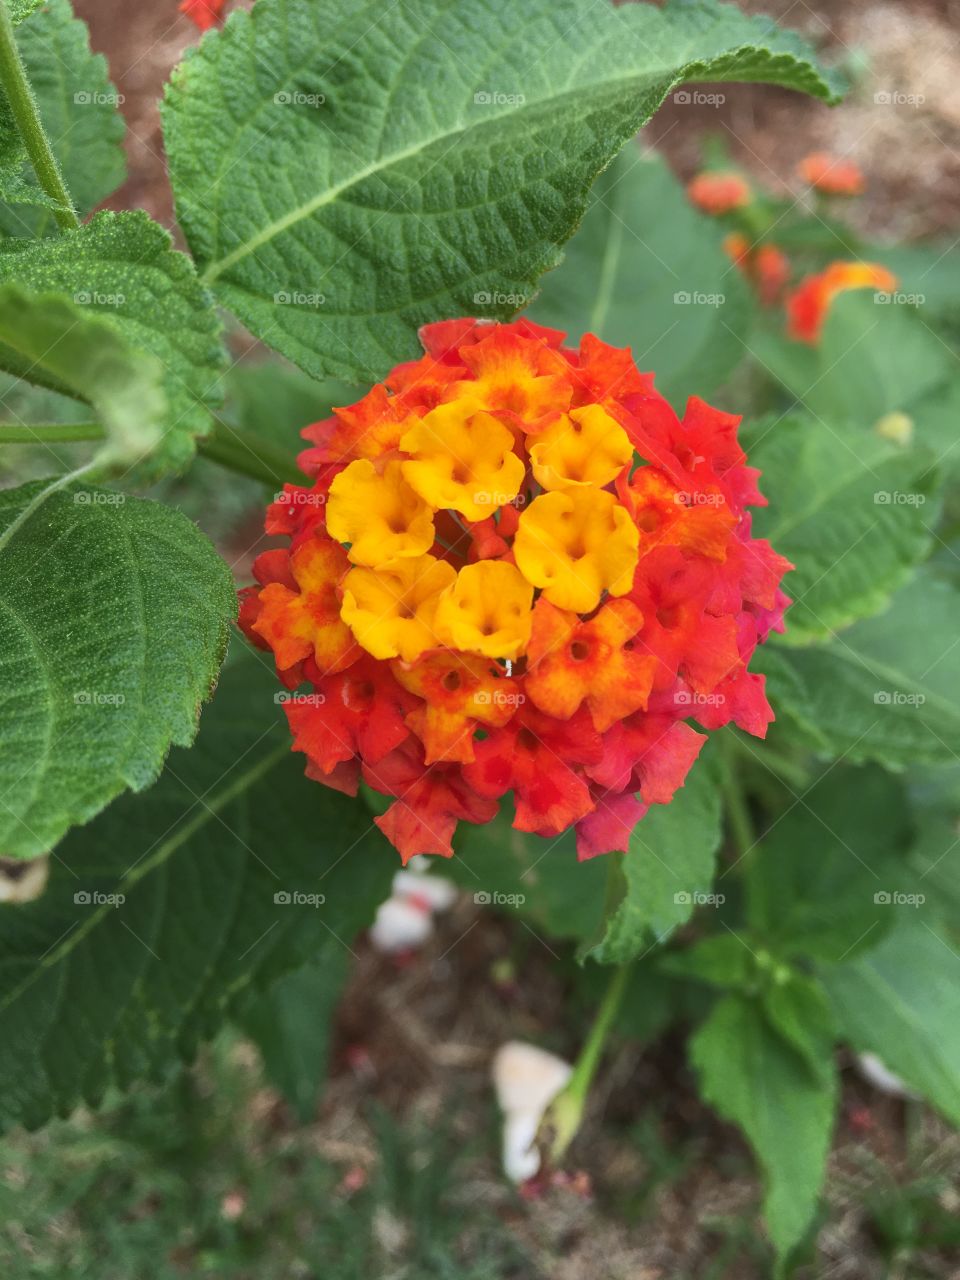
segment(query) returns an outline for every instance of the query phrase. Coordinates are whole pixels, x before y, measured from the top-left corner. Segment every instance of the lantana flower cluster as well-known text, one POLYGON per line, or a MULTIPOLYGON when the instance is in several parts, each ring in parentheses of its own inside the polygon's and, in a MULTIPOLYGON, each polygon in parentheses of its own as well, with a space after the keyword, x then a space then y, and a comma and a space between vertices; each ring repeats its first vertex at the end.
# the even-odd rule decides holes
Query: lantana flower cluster
POLYGON ((285 703, 295 750, 306 754, 308 777, 352 795, 362 781, 393 801, 376 822, 405 860, 418 853, 450 854, 458 822, 489 822, 509 795, 515 829, 553 838, 573 826, 580 858, 620 849, 650 806, 670 802, 706 741, 702 731, 729 723, 762 737, 772 717, 761 676, 748 670, 751 655, 772 629, 782 630, 786 598, 779 585, 790 564, 751 532, 748 508, 764 502, 736 435, 739 419, 691 398, 681 420, 625 351, 586 335, 576 351, 564 345, 565 334, 521 320, 509 325, 461 320, 428 325, 421 333, 425 357, 397 367, 362 400, 303 430, 310 444, 298 461, 312 484, 286 487, 267 512, 266 531, 286 540, 254 562, 257 585, 242 591, 241 625, 254 643, 273 652, 281 681, 293 693, 285 703))

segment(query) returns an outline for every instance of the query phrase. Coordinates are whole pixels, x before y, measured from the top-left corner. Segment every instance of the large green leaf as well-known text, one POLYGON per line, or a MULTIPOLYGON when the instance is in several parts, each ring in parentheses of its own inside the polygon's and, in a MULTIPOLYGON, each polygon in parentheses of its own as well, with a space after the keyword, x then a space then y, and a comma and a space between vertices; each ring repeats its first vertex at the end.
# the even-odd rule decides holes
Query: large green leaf
POLYGON ((723 902, 711 888, 722 831, 720 795, 711 770, 701 757, 692 770, 686 783, 668 806, 654 805, 633 831, 628 852, 622 858, 618 899, 612 902, 599 939, 589 952, 590 957, 603 963, 621 964, 645 951, 687 920, 699 904, 714 908, 723 902))
MULTIPOLYGON (((199 283, 188 257, 171 249, 170 235, 141 211, 118 214, 102 212, 77 231, 40 241, 9 239, 0 248, 0 283, 15 282, 35 292, 57 291, 69 295, 80 306, 116 329, 129 344, 155 356, 163 367, 168 414, 161 445, 138 471, 147 480, 185 465, 193 455, 195 438, 206 434, 211 422, 209 410, 221 400, 220 380, 225 359, 220 339, 220 324, 208 292, 199 283)), ((17 375, 60 391, 69 390, 7 346, 0 343, 0 366, 17 375)))
POLYGON ((923 924, 922 918, 907 918, 879 947, 850 964, 824 970, 822 977, 837 1011, 842 1035, 858 1050, 876 1053, 884 1064, 941 1110, 954 1124, 960 1124, 960 957, 952 944, 923 924))
POLYGON ((524 305, 583 215, 589 185, 676 85, 686 80, 762 80, 830 97, 833 90, 798 37, 716 1, 618 7, 584 0, 421 0, 414 8, 371 0, 260 0, 251 12, 234 12, 223 31, 192 50, 170 83, 164 110, 165 136, 180 222, 206 280, 254 333, 311 372, 369 381, 416 351, 416 325, 445 316, 476 314, 504 317, 524 305))
POLYGON ((894 896, 909 889, 906 857, 910 839, 908 810, 902 786, 877 767, 857 770, 834 766, 816 784, 797 797, 750 856, 746 872, 747 918, 752 933, 775 953, 839 960, 866 946, 876 945, 897 914, 894 896))
POLYGON ((764 1209, 769 1235, 782 1260, 803 1237, 811 1222, 822 1182, 833 1122, 837 1094, 836 1073, 829 1066, 830 1043, 812 1039, 809 1052, 823 1058, 825 1070, 818 1074, 810 1070, 806 1055, 801 1055, 769 1024, 758 1001, 731 994, 720 1001, 691 1041, 690 1053, 700 1077, 702 1095, 720 1114, 743 1129, 763 1169, 766 1188, 764 1209))
POLYGON ((763 490, 771 505, 756 512, 754 529, 797 566, 786 585, 794 601, 788 616, 786 641, 798 644, 829 637, 833 631, 880 610, 918 561, 928 553, 939 506, 931 454, 924 449, 903 448, 862 427, 837 431, 820 419, 804 417, 777 422, 751 451, 749 460, 763 470, 763 490))
POLYGON ((209 695, 222 661, 235 602, 230 572, 195 526, 169 507, 76 483, 51 494, 47 485, 35 482, 0 494, 0 846, 6 855, 27 857, 47 852, 71 825, 88 821, 125 788, 142 789, 155 780, 170 744, 188 745, 195 735, 200 703, 209 695))
POLYGON ((751 307, 748 290, 721 247, 718 225, 694 209, 662 157, 628 147, 598 180, 591 193, 591 204, 581 227, 568 246, 563 267, 545 278, 542 292, 531 310, 532 319, 563 329, 577 338, 584 332, 593 333, 614 345, 630 347, 641 368, 656 370, 656 386, 681 409, 689 395, 708 396, 742 359, 745 349, 738 335, 749 328, 751 307))
POLYGON ((842 755, 850 762, 873 760, 896 768, 918 763, 952 762, 960 751, 960 597, 954 587, 921 569, 881 615, 855 624, 825 645, 803 649, 766 646, 756 654, 753 667, 768 674, 768 697, 810 745, 825 755, 842 755))
POLYGON ((916 827, 916 838, 910 850, 910 865, 916 876, 916 890, 925 894, 929 911, 955 928, 960 928, 960 762, 954 761, 951 765, 936 769, 927 768, 915 771, 910 792, 916 827))
POLYGON ((97 314, 57 294, 29 295, 17 284, 0 285, 0 341, 30 372, 32 378, 49 380, 94 406, 107 439, 97 456, 105 467, 130 467, 155 448, 162 435, 167 406, 162 367, 157 359, 131 346, 122 333, 97 314))
MULTIPOLYGON (((109 78, 105 57, 91 53, 86 25, 74 16, 69 0, 48 0, 17 32, 17 41, 51 146, 60 164, 68 190, 79 212, 85 216, 123 181, 126 169, 123 147, 124 123, 119 111, 119 96, 109 78)), ((26 209, 19 202, 16 208, 0 208, 0 230, 20 237, 56 231, 56 224, 49 209, 26 209)), ((29 164, 21 157, 22 184, 17 200, 42 203, 42 193, 29 164)))
POLYGON ((288 731, 273 697, 275 679, 255 655, 248 654, 229 669, 194 750, 174 755, 160 782, 141 797, 124 797, 91 826, 72 833, 59 849, 45 896, 28 906, 0 909, 0 1122, 37 1125, 85 1100, 95 1104, 111 1083, 124 1087, 141 1078, 160 1076, 213 1032, 252 986, 268 985, 333 942, 347 949, 386 892, 397 863, 361 806, 303 777, 302 766, 290 753, 288 731))

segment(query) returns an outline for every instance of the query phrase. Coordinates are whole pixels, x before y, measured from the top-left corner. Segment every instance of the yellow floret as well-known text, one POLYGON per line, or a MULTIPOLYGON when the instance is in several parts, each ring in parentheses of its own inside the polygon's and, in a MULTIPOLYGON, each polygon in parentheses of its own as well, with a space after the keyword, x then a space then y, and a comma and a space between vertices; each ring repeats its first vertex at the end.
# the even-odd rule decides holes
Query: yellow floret
POLYGON ((417 558, 401 560, 390 568, 377 570, 361 567, 352 569, 344 579, 341 615, 362 647, 378 659, 399 658, 412 663, 426 650, 440 645, 435 626, 435 617, 440 596, 456 577, 456 572, 450 564, 428 554, 417 558))
POLYGON ((593 485, 601 488, 611 482, 632 460, 633 448, 624 429, 599 405, 590 405, 561 416, 536 437, 530 451, 533 472, 538 482, 547 490, 559 490, 578 485, 593 485))
POLYGON ((388 461, 381 475, 371 461, 363 459, 352 462, 335 478, 330 487, 326 518, 326 529, 339 542, 349 543, 348 556, 352 563, 369 566, 388 565, 401 559, 422 556, 432 548, 435 535, 431 509, 405 481, 399 461, 388 461))
POLYGON ((529 582, 543 589, 544 598, 559 608, 579 613, 587 613, 596 607, 604 590, 617 597, 629 592, 638 558, 639 534, 626 509, 608 492, 586 487, 576 487, 564 491, 541 494, 521 515, 513 549, 518 567, 529 582))
POLYGON ((411 487, 434 509, 453 508, 472 522, 484 519, 517 496, 525 474, 524 462, 513 452, 514 434, 496 418, 464 403, 451 402, 437 407, 416 424, 401 440, 401 449, 413 457, 402 463, 403 475, 411 487))
POLYGON ((530 636, 532 613, 533 588, 514 565, 501 561, 488 560, 465 566, 441 599, 436 616, 437 632, 450 647, 495 658, 516 658, 525 650, 530 636))

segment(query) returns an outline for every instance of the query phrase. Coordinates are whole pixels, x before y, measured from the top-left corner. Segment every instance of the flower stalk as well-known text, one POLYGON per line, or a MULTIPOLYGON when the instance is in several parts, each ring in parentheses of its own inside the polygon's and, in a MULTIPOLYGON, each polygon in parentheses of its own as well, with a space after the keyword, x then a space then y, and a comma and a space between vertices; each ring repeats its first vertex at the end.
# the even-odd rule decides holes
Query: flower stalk
POLYGON ((5 92, 19 133, 22 139, 42 189, 56 203, 52 211, 60 230, 75 230, 81 225, 40 118, 38 107, 16 42, 11 15, 6 4, 0 4, 0 84, 5 92))
POLYGON ((552 1131, 548 1149, 553 1164, 560 1164, 581 1125, 590 1089, 601 1059, 611 1029, 618 1013, 629 982, 632 966, 626 963, 615 970, 603 998, 587 1039, 576 1062, 570 1081, 554 1101, 545 1116, 542 1131, 552 1131))

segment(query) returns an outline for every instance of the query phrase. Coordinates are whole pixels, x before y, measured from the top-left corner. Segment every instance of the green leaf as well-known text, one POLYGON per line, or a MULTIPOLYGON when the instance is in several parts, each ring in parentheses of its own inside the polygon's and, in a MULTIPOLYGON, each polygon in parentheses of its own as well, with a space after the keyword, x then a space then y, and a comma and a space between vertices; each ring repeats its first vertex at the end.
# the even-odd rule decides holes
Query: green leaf
POLYGON ((732 931, 710 935, 681 950, 669 952, 662 956, 657 965, 658 970, 673 976, 689 978, 717 987, 745 990, 755 982, 758 973, 757 964, 749 942, 732 931))
POLYGON ((746 349, 738 336, 750 327, 750 294, 721 247, 721 233, 716 222, 697 212, 662 157, 628 146, 594 185, 587 215, 568 247, 563 265, 544 279, 543 288, 530 313, 533 320, 568 331, 576 340, 587 331, 616 346, 630 347, 641 368, 655 368, 657 388, 681 409, 689 395, 709 396, 741 360, 746 349))
MULTIPOLYGON (((86 216, 124 181, 126 170, 123 142, 125 128, 119 109, 119 95, 110 81, 105 57, 91 52, 86 24, 74 16, 69 0, 48 0, 17 33, 17 41, 51 146, 60 165, 70 194, 80 214, 86 216)), ((48 209, 0 208, 0 230, 17 237, 56 233, 56 224, 48 209)), ((22 155, 17 172, 21 180, 20 201, 51 205, 36 181, 32 168, 22 155)))
POLYGON ((915 889, 925 894, 929 911, 955 928, 960 928, 960 764, 954 763, 936 770, 924 769, 911 787, 911 798, 917 834, 909 854, 910 867, 916 874, 915 889))
POLYGON ((890 296, 859 289, 837 297, 830 307, 821 338, 815 346, 759 335, 752 344, 762 364, 784 384, 800 404, 835 427, 843 423, 870 425, 894 410, 907 412, 953 375, 954 363, 952 353, 908 306, 895 302, 878 303, 873 300, 890 296))
POLYGON ((332 1018, 348 977, 350 953, 337 939, 330 939, 309 963, 281 977, 264 992, 252 991, 240 1007, 238 1020, 245 1033, 258 1045, 268 1077, 283 1094, 301 1122, 307 1124, 313 1118, 329 1059, 332 1018))
MULTIPOLYGON (((43 241, 9 240, 0 248, 0 282, 16 282, 35 292, 60 291, 118 330, 127 342, 156 357, 163 367, 169 414, 161 446, 137 471, 145 481, 186 465, 194 454, 195 438, 205 436, 211 427, 210 410, 221 403, 220 380, 225 359, 220 340, 220 324, 208 293, 199 283, 187 256, 171 249, 170 235, 141 211, 118 214, 102 212, 81 229, 43 241)), ((63 392, 66 388, 54 379, 47 380, 7 346, 0 345, 0 366, 15 374, 63 392)))
POLYGON ((726 1119, 738 1125, 746 1135, 764 1171, 765 1190, 764 1209, 769 1234, 781 1261, 802 1238, 813 1217, 822 1183, 833 1123, 837 1093, 836 1072, 813 1075, 802 1057, 769 1025, 757 1001, 731 994, 720 1001, 691 1041, 690 1055, 700 1077, 702 1097, 726 1119))
POLYGON ((10 12, 12 21, 15 26, 21 23, 47 0, 3 0, 10 12))
POLYGON ((0 651, 3 655, 0 697, 0 848, 9 856, 28 857, 47 852, 71 825, 88 821, 125 788, 142 789, 155 780, 170 744, 188 745, 195 735, 200 703, 210 695, 227 643, 227 628, 236 608, 230 572, 195 526, 169 507, 76 483, 57 492, 37 482, 0 494, 0 651))
POLYGON ((103 467, 127 468, 141 460, 160 441, 167 407, 162 367, 156 359, 132 347, 120 332, 95 313, 56 294, 31 295, 15 284, 0 285, 0 341, 36 380, 44 378, 91 404, 105 429, 106 441, 96 458, 103 467))
POLYGON ((602 918, 608 872, 608 858, 578 862, 572 831, 552 840, 516 831, 510 824, 509 806, 503 805, 497 819, 480 827, 462 823, 455 840, 455 857, 445 864, 442 870, 473 896, 477 905, 520 917, 548 950, 555 939, 586 940, 595 934, 602 918))
POLYGON ((606 917, 601 938, 589 950, 590 957, 602 963, 622 964, 666 938, 676 927, 689 919, 697 905, 716 906, 724 899, 710 892, 722 832, 720 795, 709 767, 701 757, 690 773, 687 783, 667 806, 654 805, 630 835, 630 848, 621 861, 621 895, 606 917))
POLYGON ((226 415, 241 429, 295 453, 307 446, 300 434, 303 427, 331 416, 333 408, 352 404, 362 397, 365 390, 336 380, 317 381, 294 367, 272 360, 258 363, 243 362, 234 366, 224 378, 227 401, 226 415))
POLYGON ((908 810, 902 786, 878 768, 855 770, 836 766, 790 805, 750 857, 746 871, 747 917, 751 932, 776 954, 838 960, 877 943, 895 915, 890 903, 882 899, 905 887, 905 854, 910 832, 908 810))
POLYGON ((757 511, 753 528, 797 567, 785 584, 794 601, 788 613, 786 643, 802 644, 829 637, 832 632, 880 610, 918 562, 928 554, 940 509, 931 453, 924 449, 903 448, 864 428, 836 430, 820 419, 804 417, 777 422, 751 450, 750 461, 763 471, 762 487, 770 505, 757 511))
POLYGON ((192 49, 168 87, 164 111, 165 140, 180 221, 204 277, 250 330, 310 372, 369 381, 417 352, 416 327, 425 321, 478 312, 502 318, 524 305, 585 212, 588 186, 677 84, 694 80, 762 80, 832 98, 834 90, 799 37, 714 0, 693 4, 607 6, 576 0, 458 0, 421 0, 414 12, 369 0, 260 0, 251 12, 235 12, 223 31, 192 49))
POLYGON ((221 692, 205 718, 200 740, 189 756, 175 753, 160 782, 141 797, 125 797, 88 828, 77 830, 60 846, 45 896, 26 906, 5 909, 0 944, 0 1123, 36 1126, 84 1101, 95 1105, 111 1083, 123 1088, 146 1077, 159 1078, 216 1032, 248 989, 269 987, 282 974, 320 954, 330 941, 348 948, 386 893, 397 862, 360 805, 303 777, 302 764, 289 751, 289 733, 274 701, 275 677, 255 655, 247 654, 226 671, 221 692))
POLYGON ((950 943, 926 926, 920 918, 904 918, 896 930, 877 948, 848 965, 824 970, 821 976, 836 1009, 842 1035, 859 1051, 869 1051, 878 1055, 887 1067, 930 1101, 954 1124, 960 1124, 960 958, 950 943))
POLYGON ((769 1023, 805 1062, 813 1077, 828 1084, 834 1072, 833 1049, 835 1021, 830 1002, 822 985, 814 978, 809 978, 791 969, 766 987, 762 995, 763 1008, 769 1023))
POLYGON ((831 643, 813 648, 789 650, 765 645, 751 665, 768 676, 768 695, 778 713, 783 712, 803 739, 823 755, 842 756, 851 763, 873 760, 894 768, 921 763, 951 762, 960 751, 960 646, 956 643, 960 625, 960 595, 948 584, 921 569, 882 615, 859 623, 835 637, 831 643))

